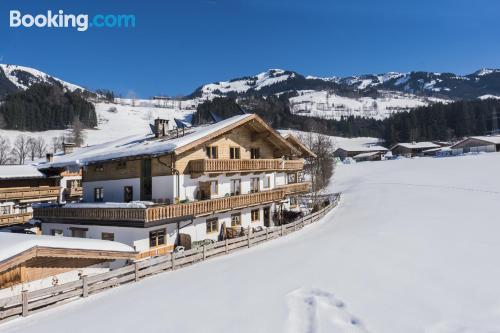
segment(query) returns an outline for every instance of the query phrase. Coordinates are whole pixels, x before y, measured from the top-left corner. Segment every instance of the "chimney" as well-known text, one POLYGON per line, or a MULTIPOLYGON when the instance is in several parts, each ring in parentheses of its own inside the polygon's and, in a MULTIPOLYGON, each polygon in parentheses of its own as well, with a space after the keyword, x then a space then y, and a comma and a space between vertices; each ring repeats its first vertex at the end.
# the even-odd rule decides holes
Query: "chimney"
POLYGON ((76 145, 73 143, 63 143, 63 152, 65 155, 68 154, 72 153, 76 145))
POLYGON ((169 121, 170 120, 157 118, 154 123, 154 131, 155 135, 157 138, 165 136, 168 130, 168 123, 169 121))
POLYGON ((49 163, 53 161, 53 154, 51 153, 47 153, 46 156, 46 162, 47 162, 49 163))

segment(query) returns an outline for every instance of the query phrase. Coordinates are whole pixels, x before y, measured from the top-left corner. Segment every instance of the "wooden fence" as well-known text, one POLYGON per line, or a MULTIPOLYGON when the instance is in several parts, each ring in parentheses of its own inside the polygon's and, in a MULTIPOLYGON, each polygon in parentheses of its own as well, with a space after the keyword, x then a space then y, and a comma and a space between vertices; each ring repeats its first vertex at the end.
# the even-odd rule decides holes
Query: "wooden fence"
POLYGON ((136 282, 142 278, 165 271, 179 269, 210 258, 231 253, 242 249, 251 247, 267 241, 281 237, 299 230, 305 226, 315 222, 320 219, 336 206, 340 198, 340 193, 331 196, 330 204, 317 212, 307 215, 294 222, 276 227, 267 229, 257 232, 252 232, 250 228, 245 236, 217 242, 178 253, 173 253, 143 260, 134 263, 105 273, 89 276, 83 276, 80 280, 34 291, 23 291, 21 295, 0 299, 0 322, 19 316, 26 316, 85 297, 128 283, 136 282))

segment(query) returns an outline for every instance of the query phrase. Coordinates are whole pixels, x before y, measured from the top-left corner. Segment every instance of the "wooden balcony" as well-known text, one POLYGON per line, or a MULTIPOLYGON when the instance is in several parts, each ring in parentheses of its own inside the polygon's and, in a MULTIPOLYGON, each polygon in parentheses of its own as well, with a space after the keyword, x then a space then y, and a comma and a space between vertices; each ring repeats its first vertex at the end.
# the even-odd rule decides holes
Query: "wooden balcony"
POLYGON ((23 224, 25 223, 32 218, 32 214, 31 212, 28 212, 24 213, 12 214, 4 215, 0 215, 0 227, 15 225, 19 224, 23 224))
POLYGON ((302 193, 310 190, 310 183, 297 183, 281 186, 272 190, 208 200, 197 201, 179 204, 165 205, 157 205, 146 208, 82 208, 46 207, 34 209, 34 217, 45 221, 54 220, 85 220, 116 221, 123 222, 128 221, 143 222, 145 223, 155 221, 179 218, 190 216, 194 217, 208 215, 214 213, 279 201, 283 199, 288 195, 302 193))
POLYGON ((66 188, 64 193, 66 198, 75 198, 82 197, 83 195, 83 191, 82 187, 72 187, 70 188, 66 188))
POLYGON ((271 171, 281 170, 288 171, 299 171, 303 169, 304 164, 304 160, 293 160, 271 159, 199 159, 189 161, 189 171, 193 174, 215 173, 234 172, 248 172, 271 171))
POLYGON ((55 198, 57 199, 61 188, 57 187, 41 186, 43 187, 28 187, 8 188, 0 189, 0 201, 19 200, 31 200, 40 199, 45 200, 55 198))

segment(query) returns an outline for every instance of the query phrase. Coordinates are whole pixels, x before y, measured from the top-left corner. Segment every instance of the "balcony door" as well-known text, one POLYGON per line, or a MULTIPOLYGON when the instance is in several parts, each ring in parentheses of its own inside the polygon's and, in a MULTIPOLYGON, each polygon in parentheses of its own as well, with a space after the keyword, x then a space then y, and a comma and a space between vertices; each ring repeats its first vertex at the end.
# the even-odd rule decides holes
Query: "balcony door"
POLYGON ((141 160, 141 168, 140 191, 140 200, 143 201, 150 201, 152 198, 152 184, 151 159, 145 159, 141 160))
POLYGON ((265 227, 270 227, 270 207, 264 207, 263 210, 263 222, 265 227))
POLYGON ((241 179, 232 179, 231 182, 231 196, 238 195, 242 194, 241 193, 241 179))

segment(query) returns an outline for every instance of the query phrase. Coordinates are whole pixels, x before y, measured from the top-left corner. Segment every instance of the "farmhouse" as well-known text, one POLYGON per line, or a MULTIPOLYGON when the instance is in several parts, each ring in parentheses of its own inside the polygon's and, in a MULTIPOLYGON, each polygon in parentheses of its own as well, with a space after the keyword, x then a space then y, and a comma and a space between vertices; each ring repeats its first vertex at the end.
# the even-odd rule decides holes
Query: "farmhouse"
POLYGON ((178 130, 166 130, 163 122, 157 118, 153 127, 153 133, 137 137, 129 137, 112 142, 84 148, 43 166, 44 170, 57 170, 71 166, 83 166, 83 202, 35 209, 34 217, 42 223, 43 234, 58 234, 66 236, 115 240, 132 246, 144 256, 170 252, 177 244, 187 248, 205 241, 213 241, 253 228, 268 227, 281 224, 281 212, 296 204, 298 195, 309 191, 310 183, 304 181, 302 173, 305 158, 315 158, 312 153, 300 145, 292 138, 285 139, 255 114, 242 114, 208 125, 178 130))
POLYGON ((35 165, 2 165, 0 168, 0 228, 24 224, 32 218, 32 204, 53 202, 52 203, 77 200, 81 197, 81 171, 77 170, 73 172, 65 170, 58 172, 40 172, 35 165))
POLYGON ((465 139, 451 146, 453 156, 465 153, 476 152, 496 152, 500 151, 500 136, 473 136, 465 139))
POLYGON ((31 291, 77 280, 83 275, 92 275, 108 271, 112 261, 133 259, 136 254, 130 246, 116 242, 48 236, 42 236, 19 234, 0 233, 0 297, 8 297, 18 294, 24 290, 31 291))
POLYGON ((420 156, 424 156, 424 151, 428 151, 436 148, 440 148, 441 146, 435 143, 431 142, 414 142, 410 143, 399 143, 393 146, 391 149, 393 156, 400 156, 409 157, 420 156))
POLYGON ((342 146, 336 149, 334 153, 334 157, 339 157, 342 161, 349 157, 354 159, 356 155, 358 160, 380 160, 384 158, 386 153, 387 153, 388 149, 384 147, 376 145, 368 146, 363 146, 342 146))

